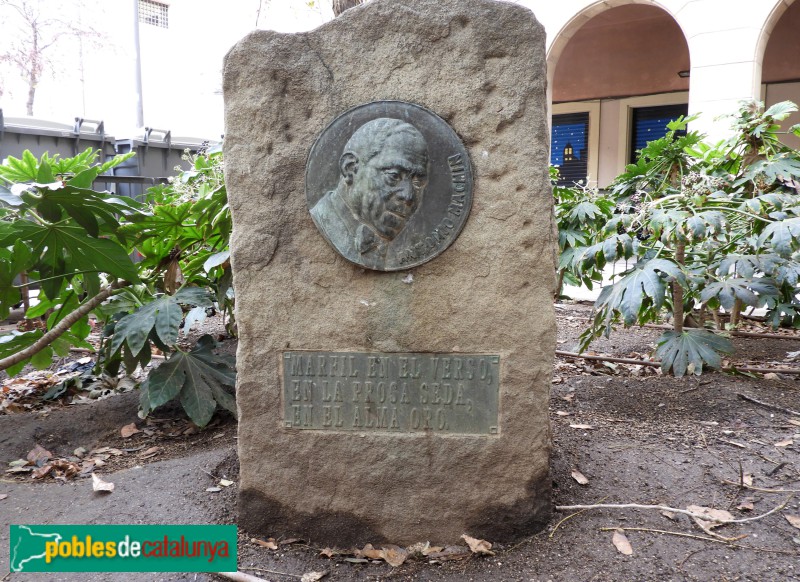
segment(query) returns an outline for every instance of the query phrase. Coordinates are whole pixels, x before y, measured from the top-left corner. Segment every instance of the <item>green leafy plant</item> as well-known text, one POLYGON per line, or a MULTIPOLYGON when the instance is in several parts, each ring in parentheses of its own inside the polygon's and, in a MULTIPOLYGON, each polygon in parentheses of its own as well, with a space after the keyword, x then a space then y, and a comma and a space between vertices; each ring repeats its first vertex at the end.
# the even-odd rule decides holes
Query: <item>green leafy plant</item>
POLYGON ((586 268, 579 272, 570 269, 576 249, 594 248, 605 223, 612 218, 615 202, 603 193, 588 187, 564 187, 557 184, 558 170, 551 166, 550 174, 555 202, 555 213, 558 226, 558 240, 560 256, 556 297, 560 296, 565 283, 578 286, 582 284, 591 289, 594 283, 602 282, 602 268, 586 268))
POLYGON ((128 372, 149 363, 154 348, 170 355, 156 381, 142 384, 144 413, 165 402, 164 393, 179 398, 192 419, 201 426, 208 422, 217 404, 233 411, 232 398, 222 387, 231 385, 233 373, 229 362, 210 353, 210 338, 203 340, 193 352, 183 352, 178 346, 180 323, 186 332, 212 308, 232 310, 229 265, 224 264, 231 224, 222 174, 221 152, 210 150, 192 157, 193 170, 182 173, 169 185, 150 190, 146 204, 91 189, 95 178, 131 156, 119 156, 101 164, 96 151, 88 150, 72 158, 44 155, 38 159, 26 150, 20 160, 10 156, 0 167, 0 317, 4 318, 15 305, 22 303, 26 309, 23 329, 0 337, 0 368, 14 376, 28 363, 41 369, 51 365, 53 353, 66 357, 71 347, 93 348, 86 340, 91 330, 89 317, 92 313, 104 331, 97 367, 115 375, 123 363, 128 372), (202 361, 216 373, 202 376, 202 381, 188 378, 177 393, 162 389, 159 378, 184 358, 193 353, 191 362, 202 361), (29 306, 28 288, 39 286, 37 304, 29 306), (144 258, 137 262, 131 258, 135 252, 144 258), (149 394, 150 389, 158 390, 158 397, 149 394))
POLYGON ((617 214, 586 237, 598 242, 576 247, 562 257, 562 266, 580 279, 593 278, 608 262, 635 257, 638 263, 603 290, 596 303, 597 312, 589 329, 581 337, 581 350, 601 334, 608 335, 617 323, 626 326, 657 321, 666 310, 671 316, 673 329, 659 338, 657 352, 665 372, 700 374, 704 367, 717 368, 721 365, 720 355, 733 351, 728 338, 703 328, 715 326, 717 332, 738 326, 745 307, 765 307, 770 324, 800 326, 800 307, 796 288, 800 266, 797 253, 800 248, 800 153, 780 143, 780 121, 797 109, 792 103, 780 103, 765 110, 759 103, 745 103, 734 119, 735 134, 728 140, 713 145, 705 144, 700 134, 686 129, 692 118, 673 121, 665 138, 648 143, 635 163, 613 182, 610 195, 617 214))

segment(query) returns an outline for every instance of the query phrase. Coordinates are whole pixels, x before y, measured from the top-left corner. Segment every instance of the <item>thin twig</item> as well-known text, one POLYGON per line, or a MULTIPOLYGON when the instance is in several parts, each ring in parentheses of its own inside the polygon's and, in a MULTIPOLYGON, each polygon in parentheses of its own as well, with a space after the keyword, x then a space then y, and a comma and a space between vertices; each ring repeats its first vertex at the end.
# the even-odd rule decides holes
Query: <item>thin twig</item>
MULTIPOLYGON (((800 493, 800 489, 773 489, 761 488, 751 485, 743 484, 744 488, 765 493, 800 493)), ((738 486, 740 486, 739 483, 722 479, 722 483, 738 486)))
POLYGON ((559 356, 566 357, 600 361, 605 361, 617 363, 631 364, 654 367, 660 367, 662 363, 643 360, 639 360, 627 358, 620 358, 608 356, 579 354, 579 353, 556 350, 555 354, 559 356))
POLYGON ((789 463, 785 462, 781 462, 781 463, 768 472, 767 471, 767 476, 771 477, 773 476, 784 467, 789 463))
POLYGON ((30 346, 18 352, 0 360, 0 370, 4 370, 28 358, 42 350, 68 331, 71 326, 98 306, 105 300, 112 295, 114 291, 131 283, 121 281, 117 281, 108 286, 69 314, 50 330, 30 346))
MULTIPOLYGON (((800 340, 800 335, 796 334, 786 334, 751 332, 747 332, 735 330, 717 330, 707 329, 705 330, 715 334, 730 335, 740 337, 762 339, 777 339, 800 340)), ((653 324, 644 324, 643 327, 654 329, 671 330, 672 326, 653 324)), ((701 328, 692 328, 696 330, 701 328)))
POLYGON ((743 394, 741 393, 737 393, 738 397, 746 401, 759 405, 763 407, 793 415, 800 416, 800 412, 761 401, 743 394))
POLYGON ((720 543, 730 546, 745 549, 790 555, 795 555, 797 552, 781 550, 776 550, 754 546, 750 546, 728 542, 720 539, 673 531, 646 528, 632 527, 607 527, 605 528, 600 528, 600 531, 614 531, 621 529, 624 531, 637 531, 664 534, 690 538, 705 541, 720 543))
POLYGON ((302 575, 293 574, 285 572, 275 571, 267 569, 251 567, 244 567, 241 569, 252 571, 261 572, 290 577, 301 579, 302 575))
POLYGON ((686 510, 659 505, 627 504, 601 504, 585 505, 557 506, 554 508, 558 511, 588 510, 593 509, 635 509, 656 510, 684 514, 697 519, 721 524, 740 523, 744 523, 762 519, 774 513, 783 509, 793 497, 791 494, 782 504, 763 514, 757 516, 746 518, 729 520, 712 518, 706 515, 686 510))
MULTIPOLYGON (((559 521, 555 526, 548 536, 548 539, 552 539, 556 531, 563 523, 572 518, 588 510, 584 509, 579 511, 564 518, 559 521)), ((606 496, 600 500, 600 502, 605 501, 608 497, 606 496)))
MULTIPOLYGON (((627 358, 620 358, 609 356, 580 354, 580 353, 556 350, 554 355, 570 358, 612 362, 635 365, 654 367, 661 367, 661 361, 639 360, 627 358)), ((743 366, 725 366, 719 369, 726 372, 772 373, 789 374, 800 374, 800 368, 767 368, 743 366)))
POLYGON ((267 580, 242 572, 236 571, 238 572, 217 572, 218 575, 224 578, 226 578, 235 582, 268 582, 267 580))

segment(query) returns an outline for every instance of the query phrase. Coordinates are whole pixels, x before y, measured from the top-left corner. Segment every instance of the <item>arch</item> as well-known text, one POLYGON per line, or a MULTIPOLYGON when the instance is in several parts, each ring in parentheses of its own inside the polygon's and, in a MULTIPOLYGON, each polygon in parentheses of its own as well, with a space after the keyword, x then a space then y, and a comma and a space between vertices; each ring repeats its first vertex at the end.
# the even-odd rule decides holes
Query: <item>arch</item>
POLYGON ((768 16, 760 32, 756 46, 756 53, 754 57, 755 62, 763 65, 764 58, 766 53, 767 46, 773 31, 780 20, 795 0, 779 0, 775 5, 768 16))
POLYGON ((663 3, 656 0, 598 0, 575 14, 568 20, 554 36, 554 39, 547 52, 547 70, 548 92, 552 91, 556 67, 560 58, 573 36, 586 24, 595 17, 614 8, 627 5, 643 5, 652 6, 660 9, 670 16, 678 25, 686 41, 686 32, 676 15, 663 3))

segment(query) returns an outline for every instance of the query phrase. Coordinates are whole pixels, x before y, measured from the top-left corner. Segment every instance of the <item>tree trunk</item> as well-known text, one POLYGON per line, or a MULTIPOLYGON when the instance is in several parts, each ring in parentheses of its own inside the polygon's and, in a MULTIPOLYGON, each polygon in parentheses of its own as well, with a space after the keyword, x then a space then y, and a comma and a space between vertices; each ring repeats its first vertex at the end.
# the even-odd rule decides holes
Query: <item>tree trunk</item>
POLYGON ((41 62, 42 57, 40 53, 39 44, 39 30, 35 21, 30 24, 31 28, 32 40, 31 61, 29 65, 28 88, 28 98, 26 104, 27 116, 33 116, 33 108, 36 90, 41 72, 42 65, 41 62))
POLYGON ((335 17, 337 17, 347 10, 354 7, 364 3, 365 0, 332 0, 332 6, 334 13, 335 17))
POLYGON ((738 298, 735 298, 733 307, 730 316, 729 324, 731 329, 736 329, 740 322, 740 316, 744 306, 742 300, 738 298))
MULTIPOLYGON (((673 325, 675 332, 682 333, 684 325, 684 314, 683 303, 684 295, 682 286, 676 281, 672 281, 673 301, 673 314, 674 318, 673 325)), ((679 242, 676 249, 675 258, 676 262, 682 266, 685 264, 685 242, 679 242)))

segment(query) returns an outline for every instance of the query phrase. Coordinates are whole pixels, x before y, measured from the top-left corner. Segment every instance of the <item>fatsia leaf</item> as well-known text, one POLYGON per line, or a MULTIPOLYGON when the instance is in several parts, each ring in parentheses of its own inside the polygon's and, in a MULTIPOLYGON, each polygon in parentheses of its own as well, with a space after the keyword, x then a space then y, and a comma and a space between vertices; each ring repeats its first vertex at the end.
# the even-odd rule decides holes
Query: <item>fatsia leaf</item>
POLYGON ((209 293, 206 289, 185 287, 181 289, 173 296, 163 296, 142 306, 134 312, 125 316, 118 321, 116 325, 111 345, 111 354, 116 353, 125 342, 134 357, 141 353, 153 329, 164 347, 173 346, 177 341, 182 314, 181 304, 186 305, 208 307, 213 305, 209 293))
POLYGON ((797 105, 789 101, 782 101, 771 106, 763 113, 764 117, 771 117, 776 120, 780 121, 785 119, 794 112, 798 111, 797 105))
POLYGON ((603 289, 595 304, 597 308, 602 308, 608 312, 607 324, 610 323, 611 311, 616 310, 622 314, 625 325, 629 326, 636 322, 645 299, 649 299, 656 309, 660 309, 665 299, 667 277, 674 278, 679 285, 686 286, 686 279, 678 264, 665 259, 654 259, 639 264, 619 280, 603 289))
POLYGON ((765 302, 759 296, 765 295, 770 296, 779 293, 772 279, 762 278, 751 279, 743 278, 728 278, 722 280, 709 283, 701 293, 701 300, 705 303, 715 297, 719 299, 720 305, 728 311, 733 310, 735 299, 739 299, 746 305, 758 307, 765 302))
MULTIPOLYGON (((39 330, 35 330, 30 332, 20 332, 14 331, 10 334, 0 336, 0 360, 19 352, 35 343, 44 334, 39 330)), ((5 370, 9 377, 13 377, 31 360, 26 359, 5 370)))
POLYGON ((690 329, 680 333, 673 331, 666 332, 659 338, 655 355, 661 358, 661 369, 666 373, 671 371, 675 376, 680 377, 689 372, 700 376, 704 365, 716 369, 721 366, 721 360, 720 353, 730 353, 734 350, 731 342, 726 338, 704 330, 690 329))
POLYGON ((229 260, 230 254, 230 250, 225 250, 208 257, 203 265, 204 270, 208 273, 211 269, 224 263, 229 260))
POLYGON ((138 355, 144 346, 152 328, 155 326, 155 316, 159 306, 161 299, 156 300, 146 304, 133 313, 125 316, 117 322, 115 327, 111 345, 111 354, 116 353, 125 342, 133 355, 138 355))
MULTIPOLYGON (((64 271, 55 274, 69 274, 75 271, 94 271, 106 273, 131 282, 139 281, 136 267, 123 247, 111 240, 90 237, 82 227, 65 222, 43 225, 23 220, 11 222, 16 238, 29 244, 33 255, 46 265, 55 268, 63 267, 64 271)), ((0 244, 8 244, 8 236, 0 244)))
POLYGON ((21 206, 24 202, 21 197, 4 186, 0 183, 0 202, 4 203, 10 206, 21 206))
POLYGON ((783 257, 787 257, 791 256, 793 249, 797 247, 800 240, 800 217, 790 219, 772 223, 767 226, 758 238, 758 244, 763 245, 766 241, 770 242, 775 251, 783 257))
POLYGON ((800 176, 800 159, 798 159, 796 154, 793 150, 792 152, 782 152, 768 159, 758 161, 752 164, 744 175, 747 179, 754 180, 761 174, 770 183, 775 182, 779 178, 788 179, 793 177, 800 176))
POLYGON ((234 397, 224 390, 223 386, 233 387, 235 383, 235 372, 228 366, 226 361, 213 353, 214 341, 210 336, 204 336, 190 352, 177 351, 151 373, 148 379, 142 386, 141 408, 145 415, 157 407, 177 397, 194 423, 202 427, 209 423, 218 404, 235 413, 234 397))
POLYGON ((204 288, 196 287, 184 287, 179 290, 176 293, 173 297, 175 301, 181 304, 186 305, 209 307, 214 306, 208 290, 204 288))
POLYGON ((195 307, 186 314, 183 330, 184 335, 188 336, 189 333, 193 325, 197 323, 201 324, 207 318, 206 307, 195 307))

